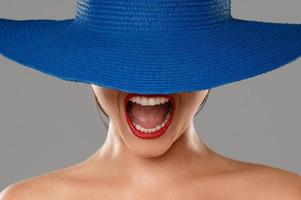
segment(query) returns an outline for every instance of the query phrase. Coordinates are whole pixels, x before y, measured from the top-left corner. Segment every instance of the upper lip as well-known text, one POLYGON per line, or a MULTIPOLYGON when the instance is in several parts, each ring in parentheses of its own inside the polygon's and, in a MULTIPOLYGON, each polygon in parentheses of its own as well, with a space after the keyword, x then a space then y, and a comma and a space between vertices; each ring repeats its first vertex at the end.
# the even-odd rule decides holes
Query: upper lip
POLYGON ((175 107, 175 101, 172 95, 156 94, 128 94, 125 98, 125 106, 126 106, 130 98, 134 97, 132 96, 148 97, 146 98, 155 97, 165 97, 169 99, 172 104, 173 107, 175 107))

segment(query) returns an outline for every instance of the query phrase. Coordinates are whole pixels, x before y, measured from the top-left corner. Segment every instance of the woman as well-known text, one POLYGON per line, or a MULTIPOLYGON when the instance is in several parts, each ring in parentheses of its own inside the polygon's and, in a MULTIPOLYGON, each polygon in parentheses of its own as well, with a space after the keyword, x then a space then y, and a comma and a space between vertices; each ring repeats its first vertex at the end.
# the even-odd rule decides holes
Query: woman
POLYGON ((108 128, 106 140, 99 150, 84 161, 75 165, 16 183, 6 188, 1 194, 1 200, 36 199, 166 199, 174 200, 187 199, 287 199, 294 200, 301 199, 301 179, 299 175, 283 170, 268 166, 244 162, 225 157, 210 149, 199 137, 193 123, 193 117, 198 113, 205 103, 211 88, 252 77, 277 68, 300 57, 301 51, 301 24, 266 23, 236 19, 230 16, 230 0, 186 1, 175 0, 151 1, 78 0, 77 14, 75 19, 56 21, 52 20, 20 21, 5 19, 0 20, 0 44, 1 54, 29 67, 65 80, 89 83, 99 108, 107 118, 108 128))

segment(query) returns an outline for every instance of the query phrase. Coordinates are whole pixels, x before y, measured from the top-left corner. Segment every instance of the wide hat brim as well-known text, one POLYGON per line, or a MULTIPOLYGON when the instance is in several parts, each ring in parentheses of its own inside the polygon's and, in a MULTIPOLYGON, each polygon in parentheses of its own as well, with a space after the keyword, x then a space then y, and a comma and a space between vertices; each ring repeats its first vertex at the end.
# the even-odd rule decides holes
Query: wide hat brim
POLYGON ((301 24, 295 24, 264 22, 254 21, 232 18, 229 22, 206 28, 197 28, 178 31, 158 31, 154 32, 140 31, 127 32, 122 30, 113 32, 97 31, 92 32, 85 28, 85 25, 77 22, 73 19, 55 20, 42 19, 22 20, 0 19, 0 50, 2 55, 23 65, 28 67, 64 80, 94 84, 109 88, 131 93, 155 94, 159 93, 164 94, 193 91, 207 89, 245 79, 276 69, 297 59, 301 54, 301 24))

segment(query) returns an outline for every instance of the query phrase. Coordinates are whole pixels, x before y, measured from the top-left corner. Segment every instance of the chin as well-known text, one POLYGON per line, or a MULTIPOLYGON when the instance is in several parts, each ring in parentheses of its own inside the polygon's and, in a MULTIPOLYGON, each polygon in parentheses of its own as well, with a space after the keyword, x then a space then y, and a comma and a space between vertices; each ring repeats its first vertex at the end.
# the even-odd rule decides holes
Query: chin
POLYGON ((139 145, 134 145, 129 147, 130 151, 137 156, 142 157, 159 157, 163 155, 168 151, 169 147, 168 145, 164 144, 156 144, 158 145, 150 144, 137 144, 139 145))

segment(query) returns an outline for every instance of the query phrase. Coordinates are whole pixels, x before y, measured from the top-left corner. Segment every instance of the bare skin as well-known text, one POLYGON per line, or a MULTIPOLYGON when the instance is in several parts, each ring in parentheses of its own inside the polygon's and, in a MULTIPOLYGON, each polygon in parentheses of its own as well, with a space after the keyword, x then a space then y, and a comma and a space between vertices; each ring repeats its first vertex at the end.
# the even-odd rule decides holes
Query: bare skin
POLYGON ((13 184, 6 188, 0 195, 0 200, 54 199, 75 200, 87 199, 92 200, 141 200, 155 199, 174 200, 182 200, 186 199, 193 200, 205 199, 216 200, 234 200, 238 199, 251 200, 271 199, 282 200, 301 200, 301 177, 297 174, 292 173, 285 170, 258 164, 244 162, 225 157, 215 152, 205 145, 198 135, 193 123, 193 116, 200 104, 204 99, 208 90, 185 93, 172 94, 177 104, 173 121, 165 134, 156 139, 147 140, 139 138, 132 134, 127 124, 124 113, 123 102, 127 93, 98 86, 91 85, 100 104, 111 119, 106 139, 102 147, 83 162, 60 170, 54 171, 13 184))

